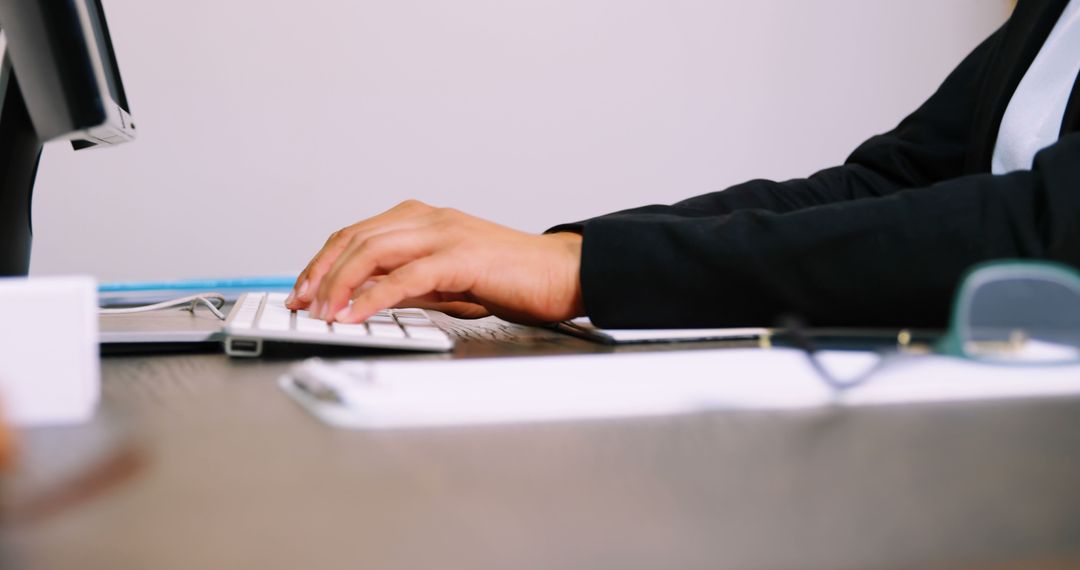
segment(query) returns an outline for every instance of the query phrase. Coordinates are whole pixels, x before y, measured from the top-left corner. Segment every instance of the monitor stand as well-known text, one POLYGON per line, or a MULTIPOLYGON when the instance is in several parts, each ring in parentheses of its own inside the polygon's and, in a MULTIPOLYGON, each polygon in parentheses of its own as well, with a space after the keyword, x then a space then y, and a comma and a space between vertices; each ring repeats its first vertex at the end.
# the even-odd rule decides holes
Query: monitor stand
POLYGON ((23 97, 12 69, 9 57, 5 53, 0 68, 0 147, 0 276, 26 276, 29 269, 32 236, 31 215, 31 196, 41 152, 42 145, 31 122, 23 97))

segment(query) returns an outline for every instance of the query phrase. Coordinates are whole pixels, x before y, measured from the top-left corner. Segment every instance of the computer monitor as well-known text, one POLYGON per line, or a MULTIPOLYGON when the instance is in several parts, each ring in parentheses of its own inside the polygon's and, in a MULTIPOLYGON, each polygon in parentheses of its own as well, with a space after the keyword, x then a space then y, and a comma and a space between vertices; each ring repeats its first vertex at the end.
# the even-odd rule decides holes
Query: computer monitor
POLYGON ((70 140, 76 150, 102 145, 113 145, 133 140, 135 132, 110 37, 101 0, 0 0, 0 49, 3 53, 0 69, 0 276, 27 275, 32 235, 31 214, 31 197, 42 145, 52 140, 70 140))

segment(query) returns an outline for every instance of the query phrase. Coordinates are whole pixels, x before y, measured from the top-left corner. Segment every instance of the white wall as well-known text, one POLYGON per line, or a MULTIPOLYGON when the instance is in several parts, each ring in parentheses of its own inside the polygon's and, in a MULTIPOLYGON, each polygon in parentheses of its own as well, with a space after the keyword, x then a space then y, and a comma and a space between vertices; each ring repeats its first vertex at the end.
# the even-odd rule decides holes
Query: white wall
POLYGON ((140 138, 131 145, 74 153, 67 144, 50 144, 43 157, 35 197, 34 274, 89 272, 105 280, 296 272, 331 231, 411 197, 456 207, 526 231, 638 204, 673 201, 755 177, 792 178, 841 161, 860 140, 891 127, 925 98, 959 59, 1005 18, 1005 0, 397 0, 377 3, 365 0, 106 0, 105 5, 140 138))

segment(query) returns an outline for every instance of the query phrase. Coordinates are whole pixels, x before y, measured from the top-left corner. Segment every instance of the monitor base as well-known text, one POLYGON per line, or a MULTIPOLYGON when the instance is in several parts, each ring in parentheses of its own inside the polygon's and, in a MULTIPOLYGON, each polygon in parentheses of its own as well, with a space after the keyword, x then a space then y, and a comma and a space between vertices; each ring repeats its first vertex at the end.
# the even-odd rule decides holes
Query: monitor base
POLYGON ((32 237, 31 208, 32 192, 41 153, 42 145, 31 122, 23 97, 8 57, 5 53, 0 68, 0 171, 0 276, 26 276, 29 270, 32 237))

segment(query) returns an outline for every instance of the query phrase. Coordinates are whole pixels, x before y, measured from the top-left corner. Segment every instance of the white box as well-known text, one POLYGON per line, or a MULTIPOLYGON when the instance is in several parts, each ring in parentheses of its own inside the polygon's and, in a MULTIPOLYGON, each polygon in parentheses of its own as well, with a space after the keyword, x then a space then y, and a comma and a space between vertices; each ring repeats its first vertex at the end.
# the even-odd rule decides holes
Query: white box
POLYGON ((5 422, 20 426, 56 425, 86 421, 93 415, 100 397, 100 368, 96 287, 95 279, 88 277, 52 277, 48 278, 0 278, 0 404, 5 422))

